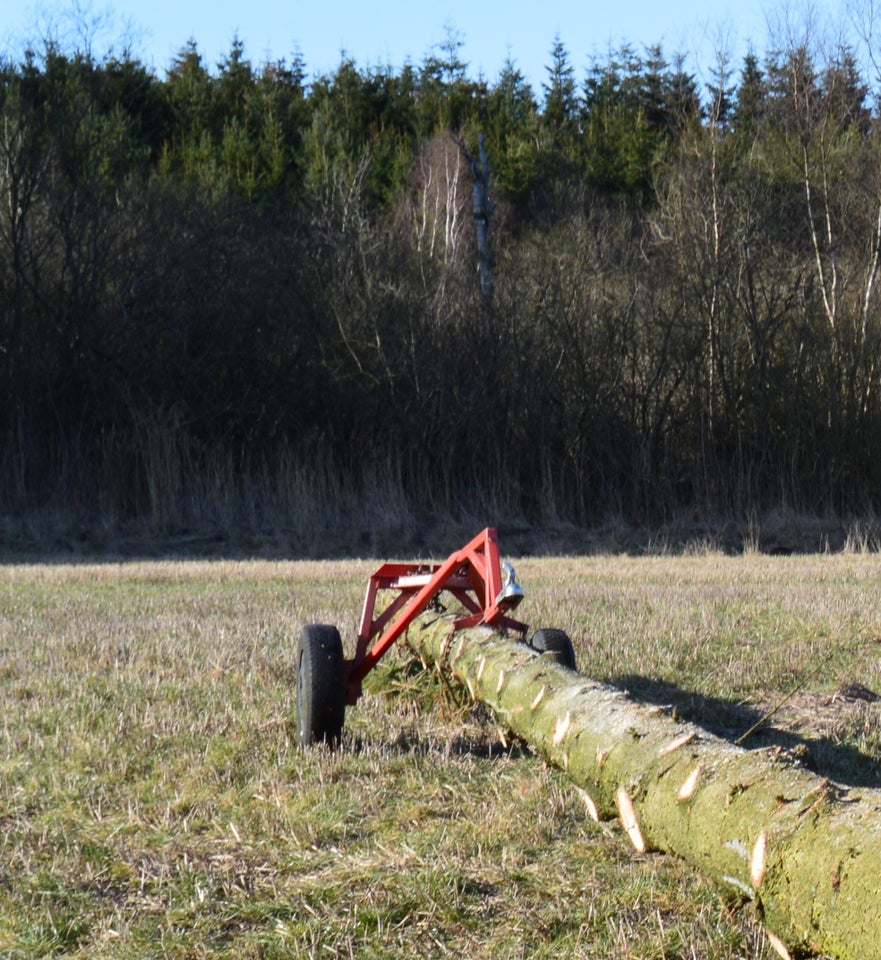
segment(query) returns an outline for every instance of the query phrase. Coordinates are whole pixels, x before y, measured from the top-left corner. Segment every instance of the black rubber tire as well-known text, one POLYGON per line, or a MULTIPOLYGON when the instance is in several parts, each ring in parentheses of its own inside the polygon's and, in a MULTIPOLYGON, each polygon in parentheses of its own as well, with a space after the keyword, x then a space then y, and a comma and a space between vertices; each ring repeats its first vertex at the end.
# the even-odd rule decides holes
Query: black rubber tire
POLYGON ((557 661, 562 665, 572 670, 577 670, 574 648, 568 635, 562 630, 554 628, 543 628, 535 631, 531 641, 533 647, 543 653, 552 653, 557 661))
POLYGON ((299 743, 304 747, 323 742, 333 747, 340 742, 344 721, 346 697, 343 648, 339 632, 335 626, 314 624, 303 627, 300 634, 297 664, 297 685, 296 708, 299 743))

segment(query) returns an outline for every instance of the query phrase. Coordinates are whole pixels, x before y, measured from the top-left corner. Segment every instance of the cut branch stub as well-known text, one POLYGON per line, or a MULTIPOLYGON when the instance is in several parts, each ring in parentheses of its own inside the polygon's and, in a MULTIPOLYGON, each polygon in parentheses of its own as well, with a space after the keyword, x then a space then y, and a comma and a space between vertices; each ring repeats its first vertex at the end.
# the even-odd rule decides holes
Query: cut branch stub
POLYGON ((616 793, 616 802, 622 825, 630 840, 637 852, 642 853, 646 852, 647 847, 638 822, 635 809, 626 789, 622 786, 616 793))

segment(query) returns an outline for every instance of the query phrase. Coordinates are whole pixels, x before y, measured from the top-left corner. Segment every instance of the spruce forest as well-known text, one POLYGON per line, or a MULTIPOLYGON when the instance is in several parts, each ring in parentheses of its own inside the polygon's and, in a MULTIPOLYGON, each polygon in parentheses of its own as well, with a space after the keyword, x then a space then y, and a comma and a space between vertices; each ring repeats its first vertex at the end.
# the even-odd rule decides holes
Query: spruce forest
POLYGON ((343 56, 333 73, 309 78, 305 59, 255 65, 237 39, 219 64, 207 64, 192 40, 161 75, 131 54, 96 56, 52 44, 0 61, 0 530, 7 541, 128 536, 231 537, 241 542, 274 541, 298 552, 385 550, 383 536, 419 547, 418 529, 447 519, 595 527, 611 519, 646 528, 686 516, 738 521, 782 507, 813 516, 874 516, 881 508, 881 133, 869 76, 852 46, 794 42, 735 62, 720 53, 707 83, 660 47, 620 49, 579 64, 559 36, 550 45, 545 82, 535 90, 510 58, 492 81, 471 75, 456 31, 421 61, 397 69, 363 67, 343 56), (490 168, 492 286, 479 278, 473 197, 482 144, 490 168))

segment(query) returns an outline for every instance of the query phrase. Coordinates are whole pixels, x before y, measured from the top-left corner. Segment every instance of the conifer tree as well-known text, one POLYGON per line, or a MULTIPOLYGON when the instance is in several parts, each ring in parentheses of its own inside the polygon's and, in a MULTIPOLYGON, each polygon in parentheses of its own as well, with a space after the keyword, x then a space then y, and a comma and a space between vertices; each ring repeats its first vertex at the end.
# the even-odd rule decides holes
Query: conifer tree
POLYGON ((576 91, 575 72, 570 62, 569 54, 560 36, 556 35, 550 52, 551 60, 546 69, 548 77, 543 87, 544 96, 543 119, 546 126, 553 131, 560 132, 568 130, 575 119, 578 107, 576 91))

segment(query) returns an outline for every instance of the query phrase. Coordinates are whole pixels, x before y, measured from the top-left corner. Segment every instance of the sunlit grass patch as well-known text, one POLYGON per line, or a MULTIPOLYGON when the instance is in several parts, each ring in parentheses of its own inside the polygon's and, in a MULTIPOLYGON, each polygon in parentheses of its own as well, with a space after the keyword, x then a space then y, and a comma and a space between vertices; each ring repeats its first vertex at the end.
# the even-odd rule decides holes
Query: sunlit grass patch
MULTIPOLYGON (((548 957, 770 957, 748 913, 732 911, 702 879, 670 857, 635 857, 612 825, 594 825, 569 782, 520 746, 504 744, 490 717, 420 670, 402 649, 372 677, 362 702, 348 713, 343 749, 300 752, 291 728, 296 634, 305 621, 337 623, 351 650, 370 563, 174 563, 4 568, 0 588, 0 955, 25 960, 41 957, 548 957)), ((790 723, 827 765, 881 760, 877 705, 869 701, 835 701, 845 680, 881 689, 879 573, 872 557, 855 555, 819 558, 689 557, 526 560, 517 564, 527 597, 519 612, 535 626, 560 626, 571 633, 583 672, 660 696, 681 696, 680 704, 724 725, 740 719, 734 706, 764 708, 808 678, 803 692, 824 700, 826 712, 802 713, 790 723)))

